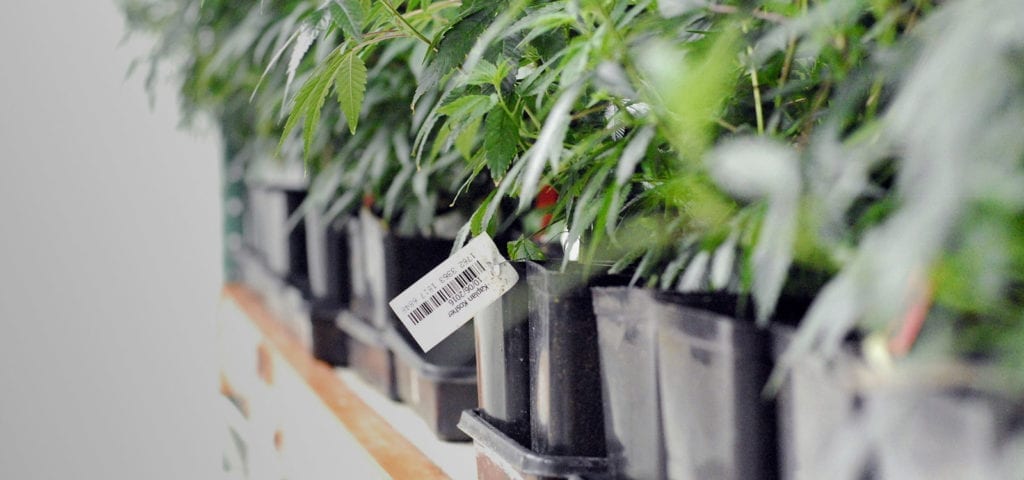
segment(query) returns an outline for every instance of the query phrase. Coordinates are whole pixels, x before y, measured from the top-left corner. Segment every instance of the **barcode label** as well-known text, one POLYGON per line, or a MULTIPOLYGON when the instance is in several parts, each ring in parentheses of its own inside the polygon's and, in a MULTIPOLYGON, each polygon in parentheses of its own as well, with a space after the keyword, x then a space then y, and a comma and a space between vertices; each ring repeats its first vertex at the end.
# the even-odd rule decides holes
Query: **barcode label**
POLYGON ((498 251, 491 238, 484 234, 475 238, 440 265, 436 267, 406 290, 389 302, 392 309, 424 351, 429 350, 468 321, 478 312, 507 292, 518 280, 518 275, 498 251))
POLYGON ((478 279, 478 275, 484 271, 483 265, 477 260, 473 265, 456 276, 455 279, 448 283, 426 301, 414 309, 410 315, 410 319, 413 324, 418 324, 438 307, 442 305, 475 280, 478 279))

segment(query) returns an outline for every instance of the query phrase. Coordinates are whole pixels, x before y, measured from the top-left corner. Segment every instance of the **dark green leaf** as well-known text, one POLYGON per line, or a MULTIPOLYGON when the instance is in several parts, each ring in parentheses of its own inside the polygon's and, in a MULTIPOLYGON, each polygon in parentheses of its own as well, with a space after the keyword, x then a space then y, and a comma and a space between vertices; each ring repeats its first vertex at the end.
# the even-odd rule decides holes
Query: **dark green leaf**
POLYGON ((419 98, 429 90, 435 88, 443 78, 458 68, 462 63, 479 36, 486 28, 494 13, 492 8, 484 8, 473 13, 458 22, 445 32, 437 44, 437 53, 424 70, 423 75, 419 80, 412 104, 415 105, 419 98))
POLYGON ((497 105, 488 113, 485 126, 484 149, 491 175, 493 179, 498 180, 507 172, 508 168, 516 154, 519 138, 519 124, 510 117, 501 105, 497 105))

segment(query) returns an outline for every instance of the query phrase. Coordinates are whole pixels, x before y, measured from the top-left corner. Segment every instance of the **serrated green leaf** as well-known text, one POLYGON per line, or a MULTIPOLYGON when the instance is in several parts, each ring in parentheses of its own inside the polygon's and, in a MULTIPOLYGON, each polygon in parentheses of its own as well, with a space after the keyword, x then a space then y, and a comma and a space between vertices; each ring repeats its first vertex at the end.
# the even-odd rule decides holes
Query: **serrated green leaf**
POLYGON ((365 93, 367 74, 365 65, 355 51, 350 51, 341 60, 335 76, 335 85, 337 97, 340 106, 347 120, 350 132, 354 133, 357 127, 361 108, 365 93))
POLYGON ((519 124, 511 118, 501 105, 497 105, 488 113, 485 124, 484 150, 492 178, 497 180, 504 176, 517 152, 519 137, 519 124))
POLYGON ((475 236, 480 234, 484 229, 483 219, 488 206, 495 196, 496 191, 492 191, 479 206, 470 219, 470 232, 475 236))
POLYGON ((456 70, 463 62, 479 36, 487 27, 493 15, 493 8, 484 8, 467 16, 453 25, 450 29, 443 33, 437 44, 437 53, 424 70, 422 77, 418 80, 418 84, 412 102, 414 106, 421 96, 438 85, 443 77, 456 70))
POLYGON ((332 22, 340 28, 345 34, 348 37, 358 41, 362 41, 362 26, 365 16, 362 4, 359 0, 332 0, 328 7, 332 18, 332 22))
POLYGON ((454 145, 456 149, 467 161, 471 159, 473 155, 473 149, 476 143, 477 136, 482 122, 480 119, 475 119, 466 125, 454 140, 454 145))
POLYGON ((452 117, 470 117, 484 114, 493 104, 492 97, 488 95, 466 95, 460 97, 438 109, 438 113, 452 117))
POLYGON ((509 257, 511 261, 522 261, 526 260, 539 261, 543 261, 547 259, 546 255, 540 249, 540 248, 529 239, 524 236, 521 236, 516 240, 508 242, 507 246, 509 257))
POLYGON ((305 156, 308 156, 310 147, 326 96, 329 92, 342 57, 339 51, 334 51, 327 59, 306 81, 296 96, 293 106, 285 124, 278 147, 280 149, 289 135, 297 125, 300 119, 304 119, 303 143, 305 156))

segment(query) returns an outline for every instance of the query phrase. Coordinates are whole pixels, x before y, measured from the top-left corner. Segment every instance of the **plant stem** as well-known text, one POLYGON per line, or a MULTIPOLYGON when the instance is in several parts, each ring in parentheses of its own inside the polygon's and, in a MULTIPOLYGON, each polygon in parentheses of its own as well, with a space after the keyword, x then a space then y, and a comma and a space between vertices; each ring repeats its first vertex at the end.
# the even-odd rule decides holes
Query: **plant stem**
MULTIPOLYGON (((761 95, 760 88, 756 66, 751 61, 750 74, 754 97, 757 129, 759 135, 764 135, 764 123, 763 112, 761 102, 761 95)), ((748 57, 753 57, 753 49, 749 45, 747 48, 748 57)))
POLYGON ((432 50, 436 52, 436 48, 433 47, 432 42, 428 39, 407 21, 394 7, 389 0, 382 0, 382 3, 389 12, 401 23, 417 38, 429 46, 432 50))
MULTIPOLYGON (((774 23, 783 23, 787 18, 778 14, 766 12, 758 9, 749 11, 750 15, 756 18, 774 23)), ((713 13, 724 14, 735 14, 740 12, 740 9, 734 6, 713 4, 707 7, 708 10, 713 13)))

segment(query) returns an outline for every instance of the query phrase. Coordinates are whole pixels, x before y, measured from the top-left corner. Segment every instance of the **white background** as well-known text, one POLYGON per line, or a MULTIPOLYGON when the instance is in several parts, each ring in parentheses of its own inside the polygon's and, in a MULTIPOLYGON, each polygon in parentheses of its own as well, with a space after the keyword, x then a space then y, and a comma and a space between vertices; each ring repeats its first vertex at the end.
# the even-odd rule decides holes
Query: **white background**
POLYGON ((177 102, 170 87, 163 87, 155 112, 149 108, 140 77, 123 79, 128 61, 145 47, 119 47, 124 23, 112 2, 77 0, 37 1, 4 1, 0 24, 0 166, 0 458, 0 479, 197 479, 218 477, 223 427, 213 409, 217 388, 213 320, 220 289, 219 145, 214 131, 177 131, 177 102))

